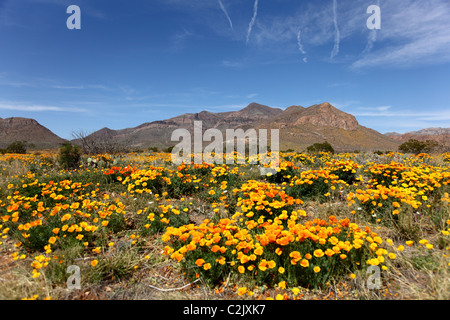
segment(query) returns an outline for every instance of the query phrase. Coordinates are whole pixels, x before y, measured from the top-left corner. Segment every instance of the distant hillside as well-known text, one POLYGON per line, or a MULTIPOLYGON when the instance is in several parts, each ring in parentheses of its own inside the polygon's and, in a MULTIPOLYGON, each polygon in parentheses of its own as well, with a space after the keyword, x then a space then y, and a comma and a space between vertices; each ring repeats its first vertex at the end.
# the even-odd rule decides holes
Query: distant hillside
MULTIPOLYGON (((326 102, 306 108, 294 105, 289 107, 284 110, 255 103, 250 104, 242 110, 216 113, 205 111, 197 113, 187 113, 169 119, 150 122, 146 122, 136 127, 117 130, 106 128, 101 129, 84 137, 91 141, 97 141, 100 149, 109 147, 144 148, 152 147, 165 148, 176 145, 178 141, 171 141, 171 136, 174 130, 181 128, 186 129, 192 133, 194 121, 202 121, 203 131, 213 128, 221 130, 225 139, 227 129, 280 129, 280 150, 293 149, 297 151, 304 151, 308 145, 328 141, 336 151, 365 151, 386 150, 395 151, 406 136, 393 133, 389 135, 384 135, 374 130, 361 126, 353 115, 344 112, 326 102)), ((24 118, 0 119, 0 148, 4 148, 15 140, 24 140, 35 145, 35 149, 56 148, 65 141, 40 124, 36 120, 24 118)), ((448 129, 432 128, 409 134, 410 136, 433 137, 439 137, 440 141, 449 141, 448 129)), ((81 140, 72 140, 79 145, 81 140)))
POLYGON ((34 145, 33 149, 50 149, 57 148, 62 143, 66 141, 55 134, 45 127, 39 124, 36 120, 27 118, 15 117, 4 119, 0 118, 0 148, 5 148, 13 142, 18 140, 25 141, 34 145))
POLYGON ((280 141, 282 149, 304 150, 307 146, 317 143, 328 141, 336 151, 345 151, 349 152, 357 150, 367 151, 385 150, 396 151, 398 147, 399 143, 387 137, 376 131, 360 125, 355 117, 336 108, 329 103, 326 102, 305 108, 300 106, 292 106, 288 108, 280 114, 266 121, 260 122, 258 127, 263 128, 276 128, 280 129, 280 141))
POLYGON ((338 151, 371 150, 397 150, 399 143, 374 130, 361 126, 353 115, 341 111, 328 103, 323 103, 305 108, 301 106, 291 106, 284 110, 255 103, 251 103, 243 109, 238 111, 215 113, 204 111, 197 113, 188 113, 165 120, 156 121, 145 123, 136 127, 117 130, 105 128, 93 133, 89 138, 103 139, 107 138, 112 139, 121 144, 138 148, 154 147, 165 148, 178 142, 171 142, 171 134, 175 129, 184 128, 192 132, 194 121, 202 121, 204 131, 210 128, 216 128, 222 131, 225 138, 225 130, 241 128, 245 130, 250 128, 261 129, 280 129, 280 150, 293 149, 299 151, 305 150, 307 146, 314 143, 328 141, 338 151))
POLYGON ((432 140, 436 141, 439 144, 443 146, 447 149, 450 149, 450 128, 428 128, 417 131, 413 131, 402 134, 394 132, 389 132, 384 134, 389 138, 395 140, 401 143, 408 141, 409 139, 413 139, 421 141, 432 140))
POLYGON ((128 146, 138 148, 154 147, 163 148, 176 144, 176 142, 171 141, 172 132, 177 129, 183 128, 193 132, 194 121, 202 121, 203 131, 210 128, 216 128, 223 131, 245 125, 253 124, 257 120, 267 119, 282 112, 283 110, 253 103, 243 109, 238 111, 215 113, 204 111, 197 113, 187 113, 165 120, 161 120, 144 123, 136 127, 117 130, 112 130, 108 128, 104 128, 91 134, 88 139, 109 139, 113 140, 117 143, 128 146))

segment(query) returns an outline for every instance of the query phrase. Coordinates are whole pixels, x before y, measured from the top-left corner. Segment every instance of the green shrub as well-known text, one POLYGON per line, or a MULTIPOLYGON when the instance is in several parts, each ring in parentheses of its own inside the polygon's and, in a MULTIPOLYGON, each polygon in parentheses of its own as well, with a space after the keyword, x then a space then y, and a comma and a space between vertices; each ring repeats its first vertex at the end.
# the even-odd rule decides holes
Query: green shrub
POLYGON ((173 151, 174 147, 175 146, 171 146, 163 150, 164 152, 171 153, 173 151))
POLYGON ((331 144, 326 141, 322 143, 316 143, 306 148, 308 153, 327 152, 334 153, 334 149, 331 145, 331 144))
POLYGON ((399 151, 403 153, 414 153, 412 154, 428 153, 432 152, 437 146, 438 148, 438 144, 436 141, 430 140, 426 140, 425 142, 413 139, 410 139, 406 142, 405 142, 398 147, 399 151))
POLYGON ((81 151, 80 147, 76 146, 73 145, 69 143, 66 143, 62 145, 63 146, 59 149, 58 160, 59 164, 65 169, 73 169, 77 167, 79 165, 81 157, 81 151))
POLYGON ((325 199, 325 195, 330 191, 331 184, 327 182, 326 178, 319 176, 310 181, 311 184, 302 182, 302 178, 295 176, 291 181, 286 187, 286 193, 290 196, 295 198, 308 200, 315 199, 321 201, 325 199), (299 183, 295 183, 298 181, 299 183))
POLYGON ((27 150, 27 145, 26 141, 16 141, 7 146, 6 151, 6 153, 12 153, 21 154, 25 154, 27 150))

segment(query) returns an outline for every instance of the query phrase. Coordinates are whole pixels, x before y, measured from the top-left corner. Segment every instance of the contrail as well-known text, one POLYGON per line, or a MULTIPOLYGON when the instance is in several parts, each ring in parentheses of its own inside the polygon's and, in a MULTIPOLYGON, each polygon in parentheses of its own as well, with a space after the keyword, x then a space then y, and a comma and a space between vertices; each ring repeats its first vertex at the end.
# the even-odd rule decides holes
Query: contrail
POLYGON ((375 42, 377 37, 377 32, 375 28, 374 30, 372 30, 368 38, 368 41, 365 48, 363 52, 363 54, 369 53, 372 50, 374 42, 375 42))
POLYGON ((258 8, 258 0, 255 0, 254 7, 254 13, 251 21, 250 21, 247 35, 247 39, 246 41, 248 44, 250 36, 252 29, 256 21, 258 8))
POLYGON ((223 4, 222 0, 218 0, 220 6, 222 10, 226 16, 230 25, 231 29, 233 29, 233 24, 231 19, 224 5, 223 4))
POLYGON ((299 51, 303 54, 306 54, 306 51, 305 51, 301 42, 301 30, 299 30, 297 34, 297 39, 298 47, 299 51))
POLYGON ((334 47, 331 53, 331 57, 332 59, 339 53, 340 37, 340 33, 337 20, 337 0, 333 0, 333 19, 335 30, 335 42, 334 47))

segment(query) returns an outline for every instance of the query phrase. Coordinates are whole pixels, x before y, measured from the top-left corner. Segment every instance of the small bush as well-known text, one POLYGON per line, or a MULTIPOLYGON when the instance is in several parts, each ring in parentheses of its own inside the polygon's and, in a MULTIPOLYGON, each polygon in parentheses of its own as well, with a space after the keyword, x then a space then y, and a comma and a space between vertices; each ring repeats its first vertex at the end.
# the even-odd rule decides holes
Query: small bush
POLYGON ((7 153, 26 154, 27 149, 27 145, 26 141, 16 141, 7 146, 6 150, 6 154, 7 153))
POLYGON ((323 143, 316 143, 306 148, 308 153, 327 152, 334 153, 334 148, 326 141, 323 143))
POLYGON ((437 146, 438 148, 438 144, 436 141, 430 140, 425 141, 425 142, 413 139, 411 139, 406 142, 402 144, 398 148, 400 152, 407 153, 419 154, 422 153, 429 153, 433 151, 437 146))
POLYGON ((171 153, 173 151, 174 147, 175 146, 171 146, 163 150, 164 152, 171 153))
POLYGON ((59 150, 58 159, 60 165, 65 169, 73 169, 77 167, 79 165, 81 157, 81 151, 80 147, 76 146, 73 145, 69 143, 65 143, 59 150))
POLYGON ((330 191, 336 189, 336 185, 344 182, 336 175, 323 170, 311 170, 307 171, 303 171, 300 175, 292 177, 291 181, 286 187, 286 192, 289 196, 300 199, 308 200, 315 199, 321 201, 325 199, 329 195, 330 191))

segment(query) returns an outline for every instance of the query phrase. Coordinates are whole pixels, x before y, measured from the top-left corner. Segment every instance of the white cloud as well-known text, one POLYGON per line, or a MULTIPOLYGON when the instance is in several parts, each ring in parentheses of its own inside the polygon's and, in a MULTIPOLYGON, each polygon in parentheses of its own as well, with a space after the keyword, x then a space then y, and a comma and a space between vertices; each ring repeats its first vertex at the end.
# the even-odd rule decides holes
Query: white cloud
POLYGON ((390 107, 392 106, 381 106, 377 107, 360 107, 357 109, 364 110, 373 111, 377 111, 381 112, 382 111, 386 111, 392 108, 390 107))
POLYGON ((360 107, 350 113, 357 117, 359 124, 372 128, 381 132, 390 132, 394 131, 402 133, 409 131, 432 127, 447 127, 450 120, 450 109, 423 111, 417 111, 405 109, 395 109, 390 106, 382 106, 378 107, 360 107))
POLYGON ((184 28, 183 30, 173 35, 171 39, 171 46, 168 50, 175 52, 180 50, 184 48, 188 39, 193 37, 194 36, 193 32, 184 28))
POLYGON ((306 52, 303 47, 303 45, 301 41, 301 30, 299 30, 297 34, 297 43, 299 51, 303 54, 306 54, 306 52))
POLYGON ((371 31, 368 38, 368 41, 365 48, 363 52, 363 54, 365 54, 369 53, 372 49, 376 41, 377 35, 377 30, 375 29, 371 31))
POLYGON ((109 91, 114 89, 106 85, 98 84, 69 84, 63 83, 57 80, 51 79, 42 79, 38 78, 32 79, 28 79, 27 81, 15 80, 10 79, 6 76, 6 73, 0 74, 0 86, 7 86, 21 88, 26 87, 33 88, 52 89, 73 90, 93 89, 97 89, 109 91))
POLYGON ((345 87, 350 86, 350 84, 346 82, 334 82, 336 83, 332 83, 327 86, 331 88, 340 87, 345 87))
MULTIPOLYGON (((379 49, 364 55, 352 64, 353 69, 358 69, 367 67, 382 66, 392 67, 399 66, 410 66, 425 63, 437 63, 450 61, 450 21, 448 18, 450 15, 450 6, 448 1, 441 0, 419 1, 406 0, 396 1, 391 0, 383 2, 381 8, 382 22, 382 27, 377 33, 376 41, 380 44, 379 49)), ((372 50, 370 39, 368 45, 372 50)))
POLYGON ((119 89, 126 95, 128 96, 133 95, 138 93, 138 91, 134 88, 131 87, 127 85, 119 85, 119 89))
MULTIPOLYGON (((304 49, 301 39, 301 30, 299 30, 297 34, 297 40, 298 50, 304 55, 306 55, 306 51, 304 49)), ((305 63, 309 62, 306 56, 301 60, 305 63)))
POLYGON ((236 68, 240 68, 244 66, 244 63, 237 61, 223 60, 221 64, 225 67, 236 68))
MULTIPOLYGON (((360 104, 360 101, 352 100, 348 100, 346 101, 329 101, 330 104, 335 107, 339 109, 346 108, 348 108, 352 106, 360 104)), ((317 103, 322 103, 323 101, 319 102, 314 102, 317 103)))
POLYGON ((450 110, 446 110, 425 112, 416 112, 408 110, 398 111, 387 111, 391 108, 388 108, 384 110, 376 110, 364 112, 353 112, 354 116, 365 117, 385 117, 408 118, 415 118, 416 120, 433 121, 446 121, 450 120, 450 110))
MULTIPOLYGON (((248 104, 237 104, 215 105, 189 105, 185 104, 165 103, 141 103, 137 104, 132 104, 128 107, 140 107, 153 108, 153 110, 149 109, 146 109, 145 112, 153 111, 157 112, 162 111, 161 108, 168 109, 168 108, 175 109, 183 109, 188 110, 193 113, 196 112, 206 111, 215 112, 222 112, 225 110, 240 110, 246 107, 248 104)), ((176 116, 182 114, 177 112, 176 116)))
POLYGON ((205 107, 205 110, 213 112, 222 112, 225 110, 237 111, 247 107, 247 104, 230 104, 226 105, 210 106, 205 107))
POLYGON ((79 85, 81 86, 71 86, 57 85, 53 85, 55 86, 51 86, 51 88, 58 89, 83 89, 86 87, 79 85))
POLYGON ((349 2, 330 1, 309 3, 299 3, 297 10, 271 15, 266 15, 255 23, 258 12, 258 0, 254 6, 254 14, 247 30, 247 44, 251 35, 255 40, 252 45, 257 46, 259 50, 281 50, 285 53, 294 54, 299 51, 304 54, 304 49, 307 45, 310 52, 329 43, 332 45, 331 60, 337 59, 338 53, 342 56, 339 60, 350 64, 351 68, 355 70, 376 66, 398 67, 414 65, 424 63, 440 63, 450 61, 450 11, 450 5, 448 0, 430 0, 426 1, 406 0, 398 0, 372 1, 380 6, 382 23, 380 30, 369 30, 365 23, 370 16, 366 11, 369 4, 366 0, 356 0, 349 2), (355 46, 351 47, 344 45, 350 41, 357 45, 359 40, 362 48, 359 53, 354 52, 355 46))
MULTIPOLYGON (((82 14, 86 14, 94 18, 103 20, 107 18, 106 12, 109 10, 98 10, 90 6, 89 2, 84 1, 80 6, 82 11, 82 14)), ((74 1, 70 0, 27 0, 30 2, 34 3, 38 3, 50 5, 55 5, 67 8, 68 6, 72 5, 74 1)))
POLYGON ((54 106, 40 105, 36 105, 32 104, 28 105, 21 104, 1 103, 0 104, 0 109, 3 110, 19 111, 30 112, 44 112, 48 111, 61 112, 87 112, 87 110, 82 108, 66 108, 54 106))

